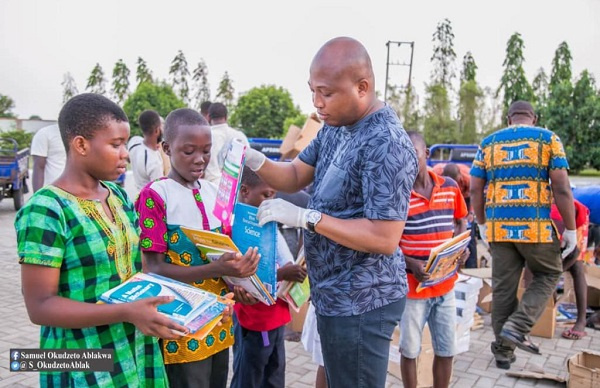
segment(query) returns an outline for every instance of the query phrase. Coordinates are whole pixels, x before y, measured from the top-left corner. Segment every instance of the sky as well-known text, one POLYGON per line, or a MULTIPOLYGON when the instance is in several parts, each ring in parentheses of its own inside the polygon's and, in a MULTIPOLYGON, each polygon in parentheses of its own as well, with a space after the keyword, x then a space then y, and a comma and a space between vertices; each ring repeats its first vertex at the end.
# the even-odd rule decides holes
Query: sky
MULTIPOLYGON (((414 41, 412 83, 416 86, 422 106, 424 86, 431 74, 432 36, 438 23, 446 17, 451 21, 455 37, 456 67, 458 76, 464 54, 470 50, 478 66, 477 80, 482 87, 498 87, 507 41, 514 32, 520 32, 524 41, 525 70, 530 82, 541 66, 549 74, 554 51, 563 40, 568 43, 573 57, 572 68, 575 76, 585 69, 600 78, 600 0, 486 0, 418 0, 413 1, 389 0, 306 0, 298 1, 274 0, 167 1, 109 0, 0 0, 0 94, 11 96, 16 105, 12 112, 23 119, 36 114, 45 119, 56 119, 62 103, 62 79, 67 71, 73 75, 80 92, 84 91, 89 74, 96 63, 100 63, 106 75, 110 75, 116 60, 123 59, 132 72, 131 82, 135 83, 136 59, 142 56, 156 77, 167 79, 170 63, 180 49, 185 54, 191 72, 201 58, 207 63, 213 100, 219 82, 226 70, 232 80, 236 95, 263 84, 281 86, 290 92, 294 102, 305 113, 313 112, 310 90, 307 85, 309 67, 314 54, 327 40, 339 36, 350 36, 362 42, 370 53, 376 78, 376 88, 383 95, 386 73, 387 41, 414 41)), ((408 67, 390 66, 390 83, 401 84, 408 82, 408 67)), ((407 46, 392 45, 390 51, 391 62, 407 61, 411 58, 407 46)))

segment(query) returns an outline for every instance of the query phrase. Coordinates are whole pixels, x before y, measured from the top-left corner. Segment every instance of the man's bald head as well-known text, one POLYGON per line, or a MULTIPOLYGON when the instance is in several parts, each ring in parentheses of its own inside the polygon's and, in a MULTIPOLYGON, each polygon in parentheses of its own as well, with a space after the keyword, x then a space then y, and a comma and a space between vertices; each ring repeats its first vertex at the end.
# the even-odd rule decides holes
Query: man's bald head
MULTIPOLYGON (((328 72, 332 77, 336 78, 349 77, 353 82, 357 82, 363 79, 367 79, 372 86, 374 86, 374 77, 371 60, 365 47, 358 41, 352 38, 346 37, 337 37, 326 42, 317 53, 314 58, 311 65, 311 72, 320 70, 328 72)), ((373 93, 375 88, 372 88, 373 93)))
POLYGON ((452 163, 448 163, 444 166, 442 174, 443 176, 447 176, 451 178, 456 181, 457 181, 461 174, 460 169, 457 164, 452 163))

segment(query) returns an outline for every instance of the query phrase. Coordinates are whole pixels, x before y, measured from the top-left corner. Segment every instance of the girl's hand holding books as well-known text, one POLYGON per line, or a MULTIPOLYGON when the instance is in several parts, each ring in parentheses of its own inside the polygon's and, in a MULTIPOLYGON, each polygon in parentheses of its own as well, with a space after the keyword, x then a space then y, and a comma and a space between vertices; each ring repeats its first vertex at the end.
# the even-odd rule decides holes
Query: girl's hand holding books
POLYGON ((239 286, 234 286, 234 298, 236 301, 241 303, 245 305, 252 305, 258 303, 259 301, 250 294, 243 288, 239 286))
POLYGON ((221 256, 219 260, 215 261, 216 264, 220 266, 221 273, 225 276, 230 276, 242 278, 250 276, 256 272, 259 260, 260 260, 260 254, 258 254, 258 248, 254 247, 255 248, 249 248, 243 256, 239 253, 226 253, 221 256))
POLYGON ((157 311, 157 305, 166 304, 173 301, 175 297, 163 296, 157 297, 144 298, 134 302, 121 304, 126 310, 127 315, 125 321, 132 323, 143 333, 149 336, 153 336, 165 339, 179 339, 182 335, 187 334, 188 330, 187 328, 174 322, 157 311))

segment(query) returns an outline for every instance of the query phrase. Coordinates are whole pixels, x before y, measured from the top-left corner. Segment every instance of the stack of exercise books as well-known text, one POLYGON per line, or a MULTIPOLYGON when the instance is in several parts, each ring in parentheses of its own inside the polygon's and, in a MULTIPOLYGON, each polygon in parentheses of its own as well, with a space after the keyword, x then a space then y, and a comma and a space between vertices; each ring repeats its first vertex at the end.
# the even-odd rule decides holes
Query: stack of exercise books
POLYGON ((221 321, 223 312, 228 305, 233 304, 232 300, 222 298, 214 294, 172 279, 152 273, 137 273, 126 281, 101 295, 100 302, 111 304, 134 302, 141 299, 158 296, 171 296, 175 298, 172 302, 156 306, 158 311, 177 323, 188 328, 190 336, 201 340, 221 321))
MULTIPOLYGON (((281 283, 277 295, 280 299, 284 300, 297 312, 299 312, 300 308, 310 299, 310 287, 308 275, 303 282, 283 281, 281 283)), ((306 262, 303 248, 302 248, 295 263, 295 264, 306 267, 306 262)))

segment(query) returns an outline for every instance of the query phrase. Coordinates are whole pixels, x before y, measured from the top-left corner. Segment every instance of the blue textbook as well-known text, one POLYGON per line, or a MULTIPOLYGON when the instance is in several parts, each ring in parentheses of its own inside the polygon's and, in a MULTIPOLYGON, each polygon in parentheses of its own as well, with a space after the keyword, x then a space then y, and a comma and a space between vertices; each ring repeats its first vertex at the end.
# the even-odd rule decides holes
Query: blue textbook
POLYGON ((241 252, 245 252, 250 247, 258 247, 261 256, 256 274, 261 281, 273 300, 277 297, 277 271, 276 267, 277 247, 277 226, 275 222, 271 222, 259 227, 257 216, 258 208, 238 202, 234 208, 233 215, 232 240, 241 252))

